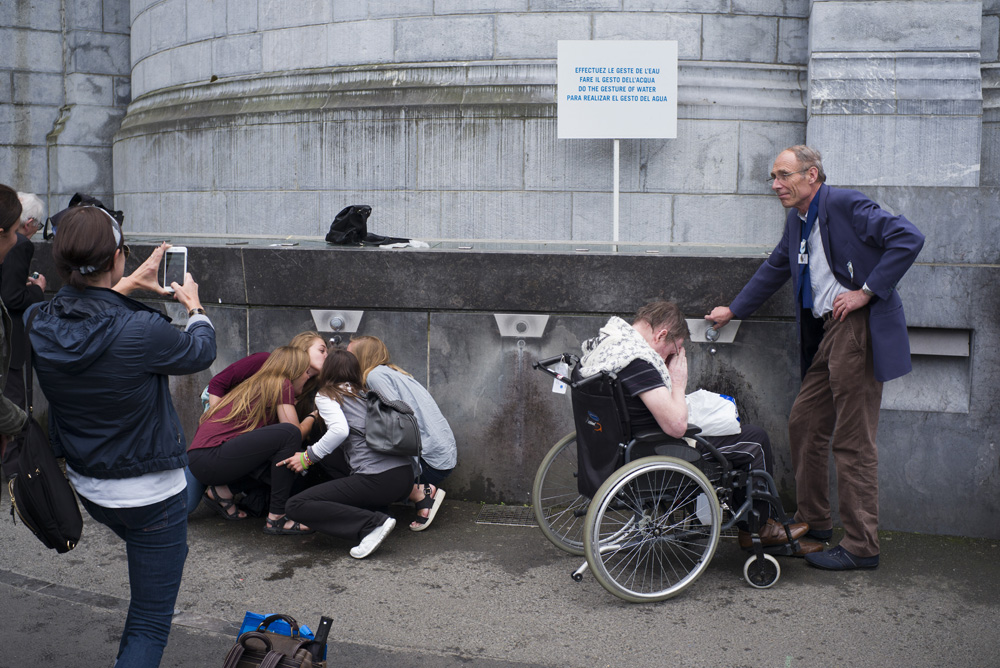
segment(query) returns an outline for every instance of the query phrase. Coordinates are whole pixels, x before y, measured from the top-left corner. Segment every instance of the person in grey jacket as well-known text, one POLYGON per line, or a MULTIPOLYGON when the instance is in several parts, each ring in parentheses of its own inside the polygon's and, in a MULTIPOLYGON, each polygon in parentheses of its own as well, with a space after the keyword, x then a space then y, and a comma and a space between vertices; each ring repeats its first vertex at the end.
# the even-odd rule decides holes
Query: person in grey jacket
POLYGON ((410 531, 423 531, 431 525, 445 497, 445 492, 439 485, 451 474, 457 463, 457 446, 455 437, 447 420, 428 390, 408 373, 391 362, 388 350, 384 343, 375 336, 353 336, 347 348, 357 356, 362 368, 362 380, 369 389, 377 392, 387 400, 401 400, 412 408, 417 418, 420 432, 422 449, 419 461, 420 472, 409 497, 417 509, 417 518, 409 525, 410 531))
MULTIPOLYGON (((20 219, 22 208, 16 191, 5 185, 0 184, 0 263, 17 241, 17 233, 20 226, 20 219)), ((25 412, 4 396, 0 396, 0 455, 5 454, 7 443, 22 430, 26 417, 25 412)), ((0 300, 0 391, 6 382, 11 353, 11 318, 0 300)), ((14 472, 5 470, 5 477, 14 472)))
POLYGON ((123 277, 128 249, 118 223, 104 208, 84 206, 73 208, 61 221, 52 249, 53 261, 65 284, 50 302, 32 306, 25 314, 38 381, 49 402, 49 433, 55 451, 66 458, 66 472, 88 514, 117 534, 126 543, 131 599, 117 657, 116 668, 154 668, 159 665, 168 636, 187 551, 187 519, 184 472, 187 442, 169 392, 168 376, 194 373, 208 368, 216 354, 215 332, 200 303, 197 285, 188 273, 183 284, 172 283, 174 298, 189 311, 186 329, 176 329, 163 313, 125 296, 136 288, 167 295, 156 279, 158 265, 167 245, 162 243, 131 277, 123 277))

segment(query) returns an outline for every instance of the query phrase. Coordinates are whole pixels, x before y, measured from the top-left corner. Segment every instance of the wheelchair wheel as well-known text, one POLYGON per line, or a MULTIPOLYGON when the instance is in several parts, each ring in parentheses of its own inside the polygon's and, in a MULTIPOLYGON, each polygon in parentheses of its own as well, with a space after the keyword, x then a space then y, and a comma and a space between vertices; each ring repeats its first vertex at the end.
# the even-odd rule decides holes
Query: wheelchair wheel
POLYGON ((658 456, 638 459, 617 470, 599 489, 587 513, 584 530, 584 547, 588 564, 601 585, 611 593, 629 602, 661 601, 677 595, 697 579, 711 561, 720 539, 721 511, 713 486, 701 471, 678 459, 658 456))
POLYGON ((758 559, 755 555, 750 556, 745 563, 743 570, 744 577, 751 586, 762 589, 771 587, 780 577, 780 566, 777 560, 771 554, 764 554, 762 559, 758 559))
POLYGON ((583 555, 583 527, 585 514, 590 500, 577 491, 577 471, 578 467, 576 433, 572 431, 554 445, 544 458, 536 473, 532 490, 533 509, 537 522, 543 533, 554 545, 573 555, 583 555))

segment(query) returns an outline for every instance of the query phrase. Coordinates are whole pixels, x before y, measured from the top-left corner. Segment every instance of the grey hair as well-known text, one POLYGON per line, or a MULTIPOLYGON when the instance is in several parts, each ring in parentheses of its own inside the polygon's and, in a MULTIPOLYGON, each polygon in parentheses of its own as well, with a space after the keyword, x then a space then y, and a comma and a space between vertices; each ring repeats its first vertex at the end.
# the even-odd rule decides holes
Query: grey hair
POLYGON ((17 195, 22 206, 22 213, 20 219, 21 223, 26 223, 29 219, 33 218, 41 223, 44 223, 45 213, 45 206, 41 199, 36 195, 32 193, 17 192, 17 195))
POLYGON ((822 162, 822 158, 820 152, 805 145, 795 145, 784 150, 794 153, 797 160, 804 170, 808 170, 809 168, 816 167, 818 171, 818 180, 821 184, 826 181, 826 177, 822 162))

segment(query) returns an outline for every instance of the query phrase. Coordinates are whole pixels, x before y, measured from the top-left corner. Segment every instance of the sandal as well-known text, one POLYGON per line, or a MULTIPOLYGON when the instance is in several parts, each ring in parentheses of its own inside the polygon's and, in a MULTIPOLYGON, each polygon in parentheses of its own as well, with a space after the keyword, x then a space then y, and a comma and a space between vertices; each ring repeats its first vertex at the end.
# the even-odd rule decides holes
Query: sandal
POLYGON ((281 516, 279 519, 273 519, 267 518, 263 533, 271 535, 305 535, 315 533, 314 529, 304 529, 299 522, 294 522, 291 528, 285 528, 285 523, 288 519, 287 516, 281 516))
POLYGON ((431 490, 432 486, 428 484, 424 484, 424 498, 414 504, 417 510, 429 509, 429 513, 427 517, 417 516, 409 527, 411 531, 422 531, 428 528, 433 521, 447 493, 442 489, 436 488, 432 497, 431 490))
POLYGON ((239 515, 242 511, 236 507, 234 498, 222 498, 217 491, 215 486, 207 487, 203 496, 209 507, 227 521, 237 521, 246 519, 247 514, 239 515), (211 496, 208 495, 211 491, 211 496))

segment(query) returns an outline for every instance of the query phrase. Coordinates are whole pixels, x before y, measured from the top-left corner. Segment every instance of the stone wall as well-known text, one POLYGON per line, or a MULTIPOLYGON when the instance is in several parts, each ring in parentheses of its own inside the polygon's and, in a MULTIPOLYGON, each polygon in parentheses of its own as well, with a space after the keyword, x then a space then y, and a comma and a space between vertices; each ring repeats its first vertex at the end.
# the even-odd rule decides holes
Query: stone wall
POLYGON ((0 181, 16 189, 39 194, 52 214, 65 206, 74 192, 93 194, 109 204, 114 199, 111 160, 111 144, 130 99, 129 0, 5 0, 0 6, 0 181))
POLYGON ((558 39, 677 39, 680 45, 680 119, 677 139, 622 142, 622 240, 644 242, 717 242, 720 224, 732 243, 755 243, 780 209, 763 182, 776 150, 805 139, 805 109, 802 93, 806 62, 808 2, 660 2, 531 3, 419 2, 397 3, 296 2, 291 12, 287 2, 162 2, 133 2, 133 102, 115 144, 115 184, 119 207, 147 212, 138 230, 191 231, 191 224, 173 211, 198 218, 197 230, 209 233, 322 235, 337 211, 350 202, 373 204, 372 231, 388 235, 420 238, 598 240, 611 238, 612 141, 557 140, 555 116, 555 53, 558 39))

